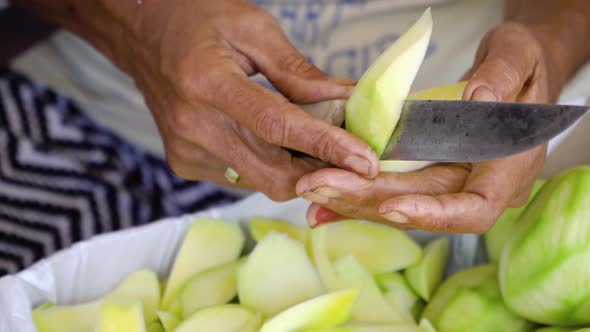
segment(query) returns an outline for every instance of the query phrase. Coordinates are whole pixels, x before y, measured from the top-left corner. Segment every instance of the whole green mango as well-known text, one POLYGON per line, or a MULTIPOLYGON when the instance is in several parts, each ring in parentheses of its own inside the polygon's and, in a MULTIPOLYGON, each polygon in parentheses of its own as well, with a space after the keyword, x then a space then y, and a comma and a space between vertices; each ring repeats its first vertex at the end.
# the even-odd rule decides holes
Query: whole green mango
POLYGON ((590 167, 576 167, 553 177, 547 182, 522 214, 502 252, 499 269, 501 291, 505 302, 512 311, 532 321, 555 326, 576 326, 590 323, 590 167))
POLYGON ((459 272, 453 275, 442 284, 424 310, 422 318, 428 320, 438 332, 494 332, 498 331, 523 332, 531 331, 534 326, 524 319, 511 312, 502 301, 498 283, 496 266, 491 264, 473 267, 459 272))

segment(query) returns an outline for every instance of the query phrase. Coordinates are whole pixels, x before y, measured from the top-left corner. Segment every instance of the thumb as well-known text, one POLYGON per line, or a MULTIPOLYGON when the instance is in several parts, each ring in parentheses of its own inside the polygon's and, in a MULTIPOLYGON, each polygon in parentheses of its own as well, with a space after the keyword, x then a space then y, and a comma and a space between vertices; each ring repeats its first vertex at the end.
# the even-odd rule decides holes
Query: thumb
POLYGON ((517 100, 522 91, 526 88, 528 82, 534 79, 540 50, 531 45, 531 47, 523 47, 523 34, 528 34, 518 26, 507 24, 493 31, 485 38, 481 47, 487 49, 482 60, 476 62, 477 68, 470 70, 473 74, 464 92, 463 100, 490 101, 501 101, 508 102, 517 100))
POLYGON ((292 101, 299 103, 312 103, 335 99, 348 99, 356 83, 352 80, 331 78, 314 65, 291 44, 279 25, 274 19, 266 24, 264 34, 252 34, 246 43, 238 43, 236 46, 277 89, 292 101))

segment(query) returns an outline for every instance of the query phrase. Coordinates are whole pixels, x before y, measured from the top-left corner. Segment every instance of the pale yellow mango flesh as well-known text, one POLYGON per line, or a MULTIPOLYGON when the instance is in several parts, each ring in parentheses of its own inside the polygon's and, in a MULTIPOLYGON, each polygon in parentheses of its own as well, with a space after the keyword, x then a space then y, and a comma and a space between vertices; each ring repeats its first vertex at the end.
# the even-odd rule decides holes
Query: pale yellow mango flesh
POLYGON ((173 332, 255 332, 259 326, 253 326, 251 321, 260 321, 259 316, 252 311, 240 305, 232 304, 208 307, 200 310, 195 313, 188 319, 182 322, 173 332))
POLYGON ((315 329, 335 327, 344 323, 350 319, 352 309, 358 294, 358 290, 354 289, 348 289, 326 294, 296 305, 280 313, 265 323, 260 330, 260 332, 294 332, 309 329, 315 329))
POLYGON ((429 243, 425 248, 422 259, 414 265, 407 268, 404 273, 408 282, 420 297, 428 301, 434 292, 442 282, 449 255, 450 245, 448 238, 439 238, 429 243))
POLYGON ((225 304, 232 300, 237 294, 237 276, 238 260, 230 263, 207 270, 197 274, 188 281, 180 292, 179 297, 182 310, 182 317, 186 318, 190 316, 199 309, 209 306, 225 304))
POLYGON ((394 307, 402 310, 409 315, 418 316, 414 314, 417 310, 420 302, 420 298, 411 287, 403 275, 397 272, 392 272, 388 273, 383 273, 374 277, 383 293, 386 300, 394 307))
POLYGON ((162 326, 163 326, 165 332, 172 332, 179 325, 181 321, 174 315, 170 313, 162 311, 158 311, 158 316, 162 326))
POLYGON ((358 297, 353 308, 351 317, 353 320, 371 323, 377 323, 384 324, 410 322, 414 319, 408 314, 391 305, 385 299, 373 277, 353 256, 345 256, 334 262, 334 269, 338 283, 337 287, 341 289, 354 288, 359 290, 358 297))
POLYGON ((327 247, 330 260, 334 261, 339 258, 350 255, 355 257, 371 274, 376 274, 400 270, 414 264, 419 261, 422 256, 422 250, 420 246, 404 232, 394 228, 379 224, 352 220, 350 221, 343 221, 326 225, 327 229, 327 247))
POLYGON ((146 328, 144 320, 141 301, 106 301, 102 303, 100 318, 96 332, 146 332, 146 328))
POLYGON ((270 317, 296 304, 321 295, 324 291, 321 281, 302 243, 283 234, 271 233, 263 238, 257 245, 244 263, 238 268, 237 284, 240 303, 259 312, 266 317, 270 317))
POLYGON ((148 323, 156 319, 156 310, 160 297, 160 287, 156 274, 148 270, 140 270, 130 274, 112 291, 101 299, 92 302, 74 305, 66 305, 62 306, 52 305, 43 305, 35 309, 32 314, 33 320, 38 331, 41 332, 94 332, 95 327, 98 322, 100 314, 101 306, 104 301, 125 300, 139 300, 142 304, 145 322, 148 323))
POLYGON ((346 129, 369 144, 379 156, 383 152, 399 119, 401 108, 425 56, 430 39, 433 25, 431 12, 428 8, 421 17, 375 61, 363 75, 356 85, 352 95, 347 102, 345 114, 346 129))
POLYGON ((219 265, 226 264, 235 260, 239 257, 243 250, 245 239, 239 225, 212 219, 204 218, 200 218, 193 223, 187 233, 180 249, 177 255, 168 280, 166 286, 161 305, 162 309, 167 310, 184 285, 190 278, 198 273, 219 265))
POLYGON ((251 218, 248 226, 251 235, 254 240, 258 242, 267 235, 272 232, 276 232, 288 235, 288 236, 305 244, 307 235, 308 229, 300 226, 295 225, 283 220, 264 218, 251 218))

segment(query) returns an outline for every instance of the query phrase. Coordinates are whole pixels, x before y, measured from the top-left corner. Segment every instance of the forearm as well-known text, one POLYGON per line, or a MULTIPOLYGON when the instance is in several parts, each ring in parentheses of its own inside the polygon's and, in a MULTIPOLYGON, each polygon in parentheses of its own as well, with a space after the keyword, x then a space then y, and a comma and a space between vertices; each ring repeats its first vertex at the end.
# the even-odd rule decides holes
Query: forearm
POLYGON ((146 18, 147 12, 155 13, 159 9, 155 7, 166 1, 147 1, 139 2, 135 0, 87 0, 83 1, 73 0, 12 0, 11 3, 53 24, 69 30, 83 38, 104 54, 119 67, 126 70, 130 64, 125 59, 133 58, 128 52, 137 51, 130 49, 133 41, 141 36, 142 23, 146 18))
POLYGON ((550 58, 548 65, 553 72, 554 84, 561 88, 590 57, 590 1, 586 0, 506 0, 505 20, 520 23, 530 28, 545 48, 550 58))

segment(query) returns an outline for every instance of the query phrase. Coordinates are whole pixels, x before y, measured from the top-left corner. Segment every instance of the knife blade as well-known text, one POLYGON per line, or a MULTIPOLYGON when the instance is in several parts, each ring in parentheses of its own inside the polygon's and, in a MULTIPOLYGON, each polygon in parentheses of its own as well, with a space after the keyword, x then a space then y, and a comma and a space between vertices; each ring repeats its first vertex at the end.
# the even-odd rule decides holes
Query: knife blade
POLYGON ((427 101, 405 101, 399 121, 381 158, 383 160, 409 160, 447 162, 473 162, 498 159, 519 153, 544 144, 571 126, 589 110, 589 106, 485 102, 463 101, 427 101))

